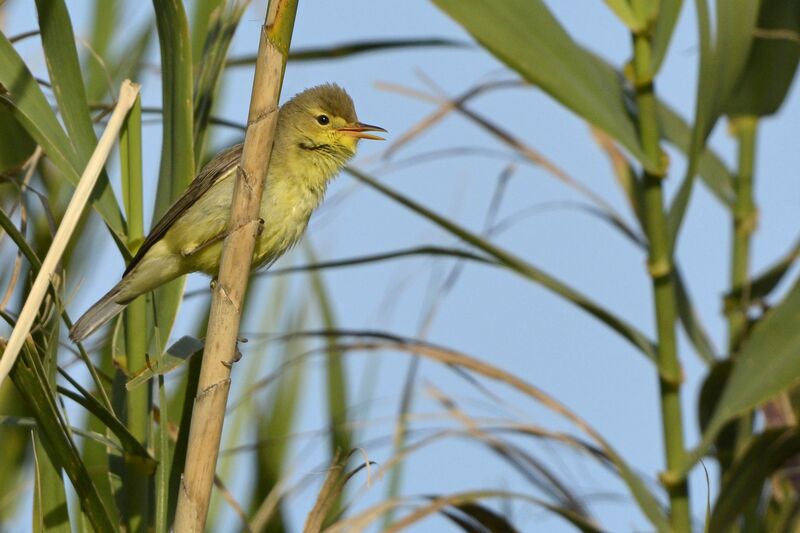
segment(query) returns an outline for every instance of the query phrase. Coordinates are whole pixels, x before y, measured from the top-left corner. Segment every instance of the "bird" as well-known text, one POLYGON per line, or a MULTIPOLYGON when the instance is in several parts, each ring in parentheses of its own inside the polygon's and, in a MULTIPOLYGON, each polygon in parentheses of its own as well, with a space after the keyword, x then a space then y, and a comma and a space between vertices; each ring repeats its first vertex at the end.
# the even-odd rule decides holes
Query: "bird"
MULTIPOLYGON (((330 83, 310 88, 296 95, 280 107, 274 138, 273 149, 259 211, 261 227, 253 253, 253 269, 268 267, 293 246, 303 235, 313 212, 322 202, 328 184, 354 155, 359 139, 385 140, 372 132, 387 132, 383 128, 359 122, 352 98, 338 85, 330 83)), ((116 316, 135 298, 185 274, 199 271, 216 278, 231 205, 236 171, 240 161, 243 145, 237 144, 219 153, 203 167, 187 188, 153 227, 128 265, 120 281, 80 317, 68 333, 73 342, 80 342, 116 316)))

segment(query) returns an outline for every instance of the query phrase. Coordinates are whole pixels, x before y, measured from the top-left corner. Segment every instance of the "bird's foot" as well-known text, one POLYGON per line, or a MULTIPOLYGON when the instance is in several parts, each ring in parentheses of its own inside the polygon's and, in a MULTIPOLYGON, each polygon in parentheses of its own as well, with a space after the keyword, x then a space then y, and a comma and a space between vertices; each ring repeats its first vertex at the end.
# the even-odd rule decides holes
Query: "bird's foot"
POLYGON ((238 337, 235 349, 234 355, 232 361, 223 361, 222 364, 230 369, 235 363, 239 362, 242 358, 242 354, 239 348, 239 343, 247 343, 249 339, 242 337, 238 337))

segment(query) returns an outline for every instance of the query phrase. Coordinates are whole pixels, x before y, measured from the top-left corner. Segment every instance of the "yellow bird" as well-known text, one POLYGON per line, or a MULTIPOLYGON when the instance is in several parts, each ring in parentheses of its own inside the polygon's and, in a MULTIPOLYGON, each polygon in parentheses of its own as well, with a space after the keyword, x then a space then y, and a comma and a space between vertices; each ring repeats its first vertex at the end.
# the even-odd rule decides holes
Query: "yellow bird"
MULTIPOLYGON (((279 111, 272 154, 260 208, 263 230, 257 239, 253 257, 253 268, 270 265, 295 244, 303 234, 312 213, 322 201, 328 183, 354 155, 359 139, 384 140, 368 132, 386 132, 383 128, 359 122, 350 96, 336 84, 325 84, 304 91, 285 103, 279 111)), ((81 341, 118 314, 135 298, 187 273, 201 271, 213 276, 217 274, 232 198, 234 180, 243 145, 238 144, 222 152, 207 164, 153 228, 128 266, 120 282, 81 316, 69 333, 73 341, 81 341)))

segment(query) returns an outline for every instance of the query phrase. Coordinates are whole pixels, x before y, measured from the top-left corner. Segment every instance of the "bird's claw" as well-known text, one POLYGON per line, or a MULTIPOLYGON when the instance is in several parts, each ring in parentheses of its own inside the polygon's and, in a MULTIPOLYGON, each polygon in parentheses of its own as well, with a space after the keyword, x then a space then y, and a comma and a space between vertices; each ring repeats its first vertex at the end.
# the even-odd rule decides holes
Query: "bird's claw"
POLYGON ((232 368, 233 364, 239 362, 242 358, 242 354, 238 346, 239 343, 247 343, 249 339, 242 337, 238 337, 232 362, 230 361, 223 361, 222 364, 228 368, 232 368))

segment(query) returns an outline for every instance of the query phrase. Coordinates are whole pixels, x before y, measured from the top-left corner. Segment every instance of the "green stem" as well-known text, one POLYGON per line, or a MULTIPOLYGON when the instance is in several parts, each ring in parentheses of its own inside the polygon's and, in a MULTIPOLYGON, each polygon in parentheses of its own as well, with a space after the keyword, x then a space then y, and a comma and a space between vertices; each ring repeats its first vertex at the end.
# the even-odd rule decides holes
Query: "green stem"
MULTIPOLYGON (((733 236, 731 266, 731 286, 733 290, 745 288, 748 281, 750 242, 750 238, 755 228, 757 215, 753 197, 753 174, 757 125, 757 118, 752 116, 731 118, 731 125, 738 142, 738 173, 734 183, 735 195, 733 214, 733 236)), ((729 353, 733 355, 737 352, 742 336, 745 332, 747 323, 746 311, 748 295, 746 290, 742 290, 740 300, 728 316, 729 336, 729 353)))
MULTIPOLYGON (((733 309, 728 314, 728 351, 730 358, 735 356, 747 331, 747 311, 749 296, 748 292, 750 241, 757 222, 757 214, 753 197, 753 181, 756 137, 758 118, 754 116, 731 117, 731 128, 738 141, 738 170, 734 185, 734 205, 732 214, 733 236, 731 255, 731 290, 739 290, 740 297, 733 309)), ((738 420, 734 456, 740 456, 752 437, 753 416, 747 413, 738 420)), ((745 507, 743 511, 744 520, 743 532, 758 531, 758 518, 757 501, 745 507)))
MULTIPOLYGON (((665 216, 662 183, 665 172, 655 173, 643 171, 644 199, 644 225, 649 244, 648 270, 652 280, 658 341, 657 355, 659 372, 660 400, 666 461, 668 471, 678 470, 684 462, 685 452, 683 437, 683 421, 680 400, 682 373, 677 354, 676 333, 677 308, 667 222, 665 216)), ((640 141, 647 156, 655 162, 663 159, 660 147, 654 84, 652 77, 652 38, 646 31, 633 35, 634 57, 633 61, 639 124, 640 141)), ((687 480, 667 486, 670 503, 670 520, 675 533, 691 532, 691 524, 687 480)))
MULTIPOLYGON (((141 102, 138 98, 124 124, 120 139, 120 143, 123 196, 128 222, 128 248, 133 252, 143 239, 142 161, 141 114, 141 102)), ((146 304, 145 297, 139 297, 132 302, 124 312, 125 347, 126 355, 125 367, 129 375, 146 367, 147 331, 146 304)), ((126 469, 127 484, 129 528, 132 532, 147 531, 151 520, 151 478, 132 465, 126 469)), ((138 441, 147 447, 150 431, 151 389, 149 384, 127 392, 126 415, 127 426, 138 441)))

